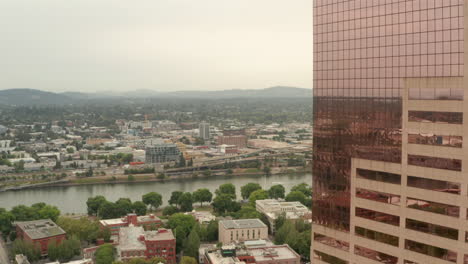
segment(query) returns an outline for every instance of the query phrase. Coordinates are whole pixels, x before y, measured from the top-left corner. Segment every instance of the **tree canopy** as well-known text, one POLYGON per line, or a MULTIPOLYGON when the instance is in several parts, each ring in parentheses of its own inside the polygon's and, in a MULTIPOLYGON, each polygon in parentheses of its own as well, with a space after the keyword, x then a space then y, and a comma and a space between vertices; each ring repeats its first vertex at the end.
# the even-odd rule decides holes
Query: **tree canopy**
POLYGON ((262 189, 260 185, 257 183, 249 183, 241 187, 241 195, 244 200, 248 199, 250 196, 250 194, 257 190, 258 190, 262 189))
POLYGON ((162 196, 158 193, 154 192, 150 192, 142 196, 142 201, 152 209, 156 209, 160 206, 162 205, 162 196))

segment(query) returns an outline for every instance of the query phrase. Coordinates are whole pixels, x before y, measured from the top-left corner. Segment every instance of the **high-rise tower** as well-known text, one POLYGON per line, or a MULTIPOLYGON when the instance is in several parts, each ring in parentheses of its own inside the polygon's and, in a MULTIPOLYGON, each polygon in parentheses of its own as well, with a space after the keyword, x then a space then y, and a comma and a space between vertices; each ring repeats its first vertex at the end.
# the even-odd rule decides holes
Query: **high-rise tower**
POLYGON ((468 89, 468 82, 465 78, 465 19, 464 14, 468 14, 468 0, 314 0, 314 137, 312 263, 403 263, 408 264, 447 263, 468 264, 468 221, 467 217, 468 199, 468 144, 463 144, 463 138, 468 136, 468 125, 463 116, 468 114, 468 104, 464 104, 464 94, 468 89))

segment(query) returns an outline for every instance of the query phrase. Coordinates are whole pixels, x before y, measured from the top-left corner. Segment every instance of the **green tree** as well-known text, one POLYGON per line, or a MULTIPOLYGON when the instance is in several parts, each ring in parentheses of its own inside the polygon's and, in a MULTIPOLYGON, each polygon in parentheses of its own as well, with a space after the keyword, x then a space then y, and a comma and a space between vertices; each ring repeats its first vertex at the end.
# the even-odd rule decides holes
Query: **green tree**
POLYGON ((309 185, 305 183, 301 183, 301 184, 296 185, 291 188, 291 192, 295 191, 299 191, 303 193, 306 197, 311 197, 312 194, 311 189, 309 185))
POLYGON ((218 196, 224 194, 229 196, 233 199, 236 199, 236 189, 234 185, 230 183, 226 183, 219 186, 219 187, 215 192, 216 195, 218 196))
POLYGON ((257 183, 249 183, 241 187, 241 195, 244 200, 248 199, 251 196, 249 195, 255 191, 262 189, 260 185, 257 183))
POLYGON ((205 188, 201 188, 203 189, 199 189, 194 192, 193 195, 194 202, 200 202, 200 206, 204 205, 203 204, 203 202, 208 202, 208 203, 212 201, 212 193, 207 189, 205 188))
POLYGON ((300 202, 305 205, 307 205, 307 199, 306 195, 302 192, 298 191, 291 191, 285 198, 285 200, 289 202, 296 201, 300 202))
POLYGON ((275 244, 282 245, 280 244, 285 244, 288 239, 294 236, 297 236, 297 232, 294 225, 291 221, 286 221, 278 230, 277 228, 274 239, 275 244))
POLYGON ((75 237, 82 241, 86 241, 89 243, 97 238, 98 238, 98 234, 100 230, 99 223, 95 220, 91 220, 87 217, 83 217, 79 219, 70 218, 62 216, 58 218, 57 223, 67 234, 70 237, 75 237))
POLYGON ((131 175, 128 175, 127 178, 128 181, 135 181, 135 176, 131 175))
POLYGON ((106 228, 100 228, 97 235, 97 238, 103 239, 106 242, 110 242, 111 236, 111 231, 109 227, 104 227, 106 228))
POLYGON ((185 212, 189 212, 193 210, 193 198, 191 193, 189 192, 184 192, 179 198, 178 205, 179 203, 181 211, 185 212))
POLYGON ((260 189, 251 193, 249 199, 249 203, 254 207, 256 206, 256 202, 257 200, 261 200, 268 199, 268 192, 264 190, 260 189))
POLYGON ((246 206, 242 206, 242 207, 239 211, 235 213, 235 217, 238 219, 250 219, 259 218, 261 217, 261 213, 258 212, 255 207, 253 207, 249 205, 244 205, 246 206))
POLYGON ((8 235, 9 235, 13 228, 12 229, 12 224, 14 220, 14 215, 10 212, 3 208, 0 208, 0 232, 5 235, 4 236, 5 240, 8 235))
POLYGON ((142 196, 142 200, 145 204, 150 206, 150 209, 156 209, 160 206, 162 205, 162 196, 158 193, 154 192, 150 192, 142 196))
POLYGON ((197 258, 187 256, 183 256, 181 259, 180 264, 198 264, 197 260, 195 259, 197 258))
POLYGON ((26 256, 30 262, 34 262, 39 260, 41 256, 40 250, 30 242, 22 240, 23 239, 16 239, 13 243, 11 251, 12 255, 22 254, 26 256))
POLYGON ((40 219, 50 219, 55 222, 56 222, 60 214, 60 210, 55 206, 47 205, 43 207, 37 212, 40 219))
POLYGON ((173 191, 171 194, 171 196, 168 202, 170 205, 174 205, 178 206, 179 205, 178 203, 180 196, 184 193, 180 191, 173 191))
POLYGON ((163 210, 163 215, 168 216, 170 216, 174 214, 179 212, 178 208, 174 206, 166 206, 163 210))
POLYGON ((99 209, 98 214, 101 218, 106 219, 119 218, 123 216, 122 212, 117 204, 115 203, 109 202, 107 201, 103 203, 99 209))
POLYGON ((278 184, 276 185, 271 186, 268 192, 270 198, 275 199, 284 198, 285 196, 285 189, 283 185, 278 184))
POLYGON ((116 202, 117 207, 119 208, 120 214, 125 215, 133 212, 133 205, 130 199, 128 198, 119 198, 116 202))
POLYGON ((186 215, 182 213, 176 213, 169 217, 167 224, 167 226, 171 229, 173 229, 177 228, 185 234, 189 234, 191 230, 196 224, 197 223, 194 217, 190 215, 186 215))
POLYGON ((271 174, 271 168, 268 166, 264 166, 263 171, 264 172, 266 176, 270 176, 271 174))
POLYGON ((99 195, 99 196, 92 197, 88 198, 87 203, 86 201, 87 207, 88 215, 95 216, 97 216, 99 209, 107 200, 106 201, 105 197, 99 195))
POLYGON ((68 239, 57 245, 55 241, 51 241, 49 244, 48 249, 48 255, 49 259, 53 261, 68 262, 75 256, 80 254, 81 248, 80 241, 75 239, 71 238, 73 239, 68 239))
POLYGON ((147 206, 141 201, 136 201, 132 204, 132 208, 135 213, 140 216, 145 215, 146 215, 147 211, 147 206))
POLYGON ((209 242, 213 241, 217 241, 218 239, 218 221, 214 220, 212 222, 211 220, 207 226, 207 231, 206 240, 209 242))
POLYGON ((198 259, 198 253, 200 245, 200 239, 198 233, 195 229, 192 229, 186 241, 185 242, 184 251, 184 255, 187 256, 193 257, 196 259, 198 259))
POLYGON ((101 245, 96 251, 95 256, 95 263, 98 264, 112 264, 112 263, 114 259, 114 246, 111 244, 103 244, 105 245, 101 245))
POLYGON ((217 195, 213 200, 213 201, 212 205, 215 212, 222 215, 226 214, 228 212, 236 212, 240 210, 241 208, 240 204, 233 200, 232 195, 228 194, 220 194, 222 195, 217 195))

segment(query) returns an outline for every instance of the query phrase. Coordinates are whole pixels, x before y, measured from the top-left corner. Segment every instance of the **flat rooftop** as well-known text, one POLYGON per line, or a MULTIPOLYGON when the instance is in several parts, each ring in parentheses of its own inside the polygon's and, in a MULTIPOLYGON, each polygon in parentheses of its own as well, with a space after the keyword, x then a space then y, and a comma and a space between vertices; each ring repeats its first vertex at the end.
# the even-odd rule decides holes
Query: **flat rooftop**
POLYGON ((144 227, 139 227, 130 225, 129 227, 124 227, 120 228, 119 235, 119 245, 117 246, 118 250, 122 251, 135 250, 146 250, 146 246, 144 242, 140 240, 140 236, 144 236, 145 232, 143 228, 144 227))
POLYGON ((265 261, 274 260, 284 260, 300 258, 300 256, 293 250, 287 245, 279 245, 277 246, 270 246, 263 248, 249 248, 249 250, 252 256, 254 256, 256 261, 261 261, 261 262, 265 261))
POLYGON ((267 228, 267 227, 261 220, 257 219, 241 219, 237 220, 226 220, 220 221, 220 225, 221 224, 227 229, 238 229, 257 228, 267 228))
POLYGON ((175 238, 172 231, 173 230, 161 228, 156 231, 146 231, 145 234, 145 239, 150 241, 169 240, 174 240, 175 238))
POLYGON ((62 235, 67 233, 64 230, 55 224, 52 220, 48 219, 41 220, 17 222, 13 223, 20 228, 32 239, 40 239, 44 238, 57 236, 62 235))

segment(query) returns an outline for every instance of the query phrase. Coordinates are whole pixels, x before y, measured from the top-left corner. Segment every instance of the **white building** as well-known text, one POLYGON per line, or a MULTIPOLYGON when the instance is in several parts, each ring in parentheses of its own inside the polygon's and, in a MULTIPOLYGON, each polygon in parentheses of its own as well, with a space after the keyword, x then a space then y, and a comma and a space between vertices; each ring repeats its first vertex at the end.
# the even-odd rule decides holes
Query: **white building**
POLYGON ((203 122, 199 124, 199 134, 200 138, 204 139, 205 140, 210 139, 210 127, 209 123, 203 122))
POLYGON ((310 214, 310 210, 300 202, 292 202, 280 201, 272 199, 267 199, 263 200, 256 200, 256 209, 257 211, 266 215, 270 223, 270 226, 273 233, 275 230, 275 221, 280 215, 285 214, 286 219, 295 220, 304 218, 305 215, 310 214))

